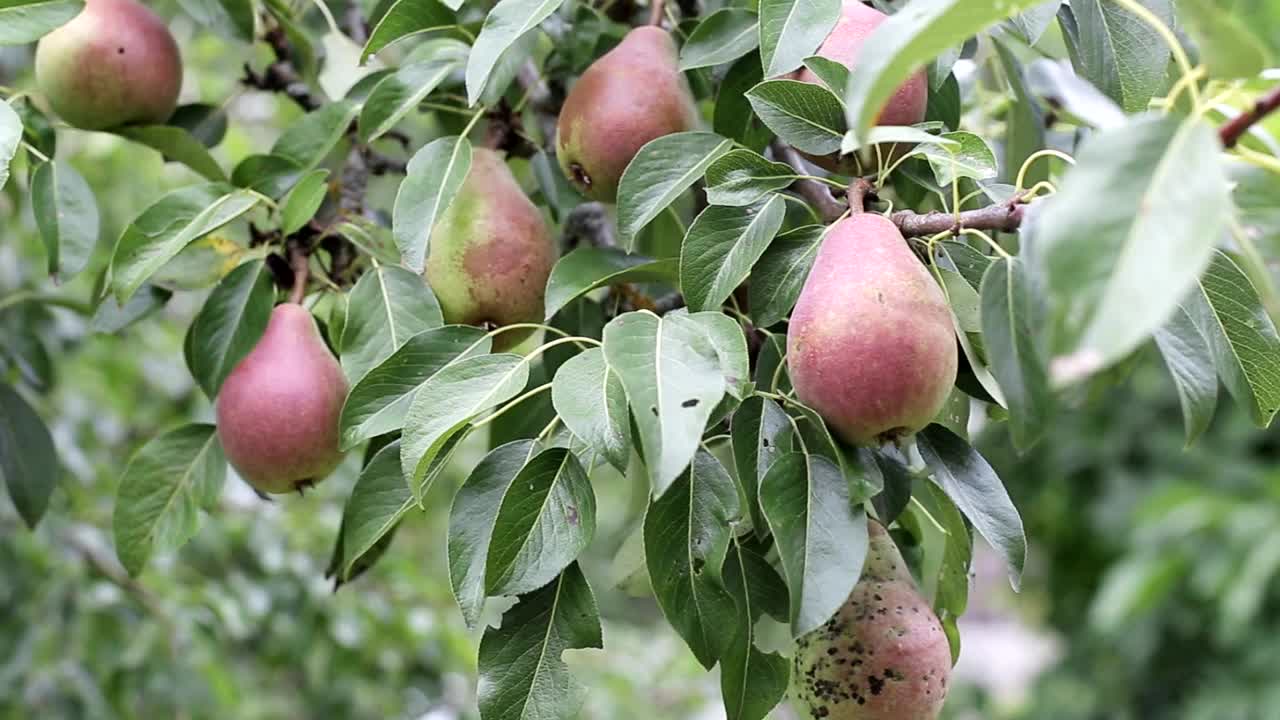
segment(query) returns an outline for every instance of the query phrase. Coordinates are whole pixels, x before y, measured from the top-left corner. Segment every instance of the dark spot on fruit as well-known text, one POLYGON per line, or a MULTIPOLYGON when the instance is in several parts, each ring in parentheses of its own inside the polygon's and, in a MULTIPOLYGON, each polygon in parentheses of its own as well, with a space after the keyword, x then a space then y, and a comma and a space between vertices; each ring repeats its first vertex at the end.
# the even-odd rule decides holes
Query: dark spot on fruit
POLYGON ((872 695, 879 695, 882 691, 884 687, 884 680, 872 674, 868 679, 869 688, 872 695))
POLYGON ((123 47, 118 47, 117 53, 120 54, 124 54, 125 52, 125 48, 123 47))
POLYGON ((583 189, 590 189, 592 185, 592 179, 580 163, 571 163, 569 167, 572 181, 583 189))

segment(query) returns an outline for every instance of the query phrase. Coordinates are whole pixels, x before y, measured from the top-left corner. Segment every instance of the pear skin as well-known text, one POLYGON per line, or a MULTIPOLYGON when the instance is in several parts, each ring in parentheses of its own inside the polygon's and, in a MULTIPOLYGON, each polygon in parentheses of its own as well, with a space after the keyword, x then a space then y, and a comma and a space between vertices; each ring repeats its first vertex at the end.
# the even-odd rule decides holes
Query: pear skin
POLYGON ((930 423, 943 406, 955 382, 958 360, 952 315, 942 291, 893 223, 879 214, 863 212, 842 219, 828 230, 789 321, 787 362, 798 399, 817 411, 840 438, 855 445, 869 445, 909 437, 930 423))
POLYGON ((928 602, 921 596, 893 540, 879 523, 869 522, 870 546, 862 575, 845 604, 825 625, 799 639, 794 660, 794 692, 797 702, 809 712, 803 716, 831 720, 936 720, 945 702, 951 665, 951 654, 946 634, 928 602))
POLYGON ((75 18, 46 35, 38 43, 35 61, 37 84, 58 116, 76 128, 95 130, 130 124, 161 124, 169 119, 176 107, 182 83, 182 62, 178 46, 162 19, 137 0, 87 0, 85 7, 75 18))
MULTIPOLYGON (((499 154, 485 148, 474 149, 471 168, 459 192, 432 231, 424 273, 441 306, 445 322, 490 327, 542 321, 546 283, 558 255, 558 244, 538 209, 531 203, 499 154)), ((494 350, 510 349, 531 334, 531 330, 504 332, 494 337, 494 350)))
POLYGON ((696 129, 699 124, 699 116, 688 82, 679 69, 677 48, 670 34, 659 27, 645 26, 631 30, 619 45, 593 63, 571 88, 559 116, 557 139, 557 158, 567 178, 585 196, 593 200, 609 203, 615 202, 619 181, 626 167, 644 145, 661 136, 696 129))
POLYGON ((241 476, 255 488, 266 493, 286 493, 311 485, 328 476, 344 457, 339 448, 339 419, 348 388, 342 369, 326 345, 310 313, 300 305, 285 302, 274 309, 265 332, 253 350, 233 369, 219 390, 216 410, 218 435, 228 460, 241 476))
MULTIPOLYGON (((859 56, 868 36, 889 17, 876 9, 863 4, 860 0, 844 0, 840 19, 818 50, 817 55, 843 64, 852 72, 856 71, 859 56)), ((881 110, 876 123, 881 126, 910 126, 925 120, 928 101, 928 87, 926 75, 922 69, 900 85, 881 110)), ((838 153, 822 157, 807 156, 812 162, 829 171, 847 174, 858 174, 862 171, 856 154, 841 158, 838 153)), ((889 163, 911 148, 906 143, 880 149, 885 163, 889 163)), ((820 85, 819 79, 807 67, 795 74, 795 79, 820 85)))

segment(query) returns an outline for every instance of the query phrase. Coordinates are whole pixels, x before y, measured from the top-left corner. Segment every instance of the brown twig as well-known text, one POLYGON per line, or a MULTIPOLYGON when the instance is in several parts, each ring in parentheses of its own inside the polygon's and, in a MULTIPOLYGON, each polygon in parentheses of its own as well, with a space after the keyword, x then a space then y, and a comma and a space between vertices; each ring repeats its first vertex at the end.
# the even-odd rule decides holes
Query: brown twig
POLYGON ((650 0, 650 12, 648 21, 648 25, 660 27, 664 19, 665 9, 665 0, 650 0))
MULTIPOLYGON (((824 222, 831 223, 844 215, 849 208, 834 196, 828 186, 814 180, 802 179, 796 181, 791 187, 817 209, 824 222)), ((800 174, 807 174, 803 160, 797 150, 775 138, 771 146, 775 157, 790 165, 800 174)))
POLYGON ((1280 107, 1280 86, 1277 86, 1256 101, 1253 107, 1237 116, 1219 128, 1219 135, 1224 148, 1233 148, 1242 136, 1255 124, 1280 107))
POLYGON ((1026 203, 1019 199, 1014 201, 996 204, 980 209, 961 212, 958 217, 955 213, 935 212, 920 214, 910 211, 901 211, 894 213, 890 218, 906 237, 926 236, 946 232, 958 233, 965 228, 994 231, 1014 232, 1019 228, 1025 213, 1026 203))

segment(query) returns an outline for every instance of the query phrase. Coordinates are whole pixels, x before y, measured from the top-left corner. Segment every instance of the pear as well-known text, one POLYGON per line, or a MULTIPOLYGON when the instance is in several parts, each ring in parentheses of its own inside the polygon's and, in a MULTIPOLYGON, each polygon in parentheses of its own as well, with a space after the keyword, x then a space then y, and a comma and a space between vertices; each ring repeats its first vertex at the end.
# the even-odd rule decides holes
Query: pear
POLYGON ((326 477, 344 457, 339 448, 339 418, 348 388, 342 369, 326 345, 310 313, 299 304, 285 303, 273 309, 266 331, 252 351, 230 372, 218 394, 216 411, 218 435, 228 460, 241 476, 255 488, 266 493, 284 493, 312 485, 326 477))
POLYGON ((626 167, 644 145, 660 136, 695 129, 699 124, 699 116, 688 82, 678 68, 677 48, 670 34, 656 25, 632 29, 619 45, 592 64, 571 88, 558 118, 557 155, 561 167, 572 184, 588 199, 609 203, 615 202, 619 181, 626 167))
POLYGON ((845 604, 825 625, 799 639, 794 660, 795 699, 808 710, 807 717, 835 720, 935 720, 942 710, 952 661, 948 640, 939 620, 925 599, 921 596, 893 540, 879 523, 869 522, 870 545, 863 572, 845 604))
POLYGON ((943 407, 955 381, 958 361, 952 316, 946 300, 930 273, 914 255, 897 227, 882 215, 863 212, 844 218, 829 228, 789 321, 787 362, 798 399, 815 410, 843 440, 859 446, 906 438, 929 424, 943 407))
MULTIPOLYGON (((439 302, 446 322, 491 327, 542 321, 546 283, 558 255, 558 245, 541 214, 525 194, 500 155, 490 149, 476 148, 473 152, 471 168, 460 190, 431 233, 424 273, 439 302)), ((527 337, 532 330, 504 332, 494 337, 494 350, 509 349, 527 337)))
MULTIPOLYGON (((870 35, 888 16, 876 9, 863 4, 860 0, 844 0, 840 19, 818 50, 817 55, 841 63, 854 72, 863 46, 870 35)), ((876 123, 882 126, 908 126, 921 122, 925 118, 928 100, 928 87, 926 74, 921 69, 900 85, 881 110, 876 123)), ((829 171, 856 174, 862 172, 857 154, 841 157, 837 154, 819 157, 807 156, 811 161, 829 171)), ((888 164, 911 148, 909 144, 897 144, 880 148, 883 162, 888 164)), ((817 76, 805 67, 795 74, 795 78, 805 82, 819 83, 817 76)), ((875 161, 874 148, 869 156, 875 161)))
POLYGON ((80 128, 94 130, 129 124, 161 124, 169 119, 176 107, 182 81, 182 62, 177 44, 162 19, 136 0, 87 0, 85 7, 75 18, 43 37, 38 44, 35 61, 37 84, 56 113, 67 123, 80 128))

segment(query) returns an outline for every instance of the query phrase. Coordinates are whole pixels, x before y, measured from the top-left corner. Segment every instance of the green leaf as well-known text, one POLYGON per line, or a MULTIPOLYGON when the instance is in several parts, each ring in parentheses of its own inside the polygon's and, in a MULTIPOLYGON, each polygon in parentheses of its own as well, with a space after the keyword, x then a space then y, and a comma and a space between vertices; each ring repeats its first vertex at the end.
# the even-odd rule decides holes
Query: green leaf
POLYGON ((1251 24, 1248 17, 1235 8, 1225 11, 1216 0, 1179 0, 1178 5, 1178 18, 1190 31, 1196 42, 1201 62, 1207 66, 1210 76, 1216 78, 1252 78, 1267 68, 1275 66, 1275 55, 1255 30, 1267 31, 1271 24, 1251 24))
POLYGON ((786 318, 797 301, 821 243, 826 227, 821 225, 810 225, 800 227, 779 235, 761 257, 752 272, 749 290, 749 305, 754 323, 759 327, 769 327, 786 318))
POLYGON ((402 470, 417 498, 421 499, 427 489, 424 480, 429 465, 448 439, 479 414, 513 398, 525 388, 529 374, 529 363, 524 357, 510 353, 470 356, 448 364, 426 380, 415 393, 405 416, 401 454, 402 470))
POLYGON ((1229 256, 1219 251, 1214 253, 1211 263, 1198 285, 1183 303, 1184 308, 1209 343, 1219 377, 1235 399, 1248 409, 1255 425, 1268 426, 1280 407, 1280 338, 1254 287, 1245 273, 1229 256))
POLYGON ((380 265, 364 272, 349 295, 347 321, 341 337, 342 365, 349 380, 354 384, 420 333, 443 325, 442 311, 436 298, 421 276, 401 267, 380 265))
POLYGON ((1053 413, 1053 401, 1043 359, 1035 345, 1035 330, 1038 326, 1025 268, 1021 261, 1010 258, 995 261, 990 266, 981 284, 981 317, 983 344, 993 374, 999 383, 1008 405, 1012 438, 1018 450, 1027 450, 1042 437, 1053 413))
POLYGON ((678 277, 678 262, 674 258, 656 259, 630 254, 614 248, 582 247, 574 250, 557 261, 548 279, 545 297, 545 317, 550 318, 581 296, 598 287, 633 282, 672 282, 678 277))
POLYGON ((45 245, 50 275, 64 280, 73 277, 85 267, 98 240, 100 225, 98 208, 92 190, 80 174, 69 164, 50 161, 39 165, 33 174, 30 187, 33 215, 45 245))
POLYGON ((533 440, 517 440, 500 446, 489 452, 471 472, 454 497, 450 512, 447 548, 452 592, 468 627, 474 628, 479 619, 486 595, 485 584, 487 561, 496 520, 503 500, 521 470, 532 457, 537 445, 533 440))
POLYGON ((621 244, 628 251, 634 249, 636 235, 703 175, 710 164, 731 149, 733 142, 714 133, 700 132, 683 132, 660 137, 643 146, 627 167, 620 181, 618 197, 617 218, 621 244))
POLYGON ((689 36, 680 52, 679 69, 683 71, 731 62, 755 49, 759 42, 756 13, 743 8, 727 7, 718 10, 702 20, 689 36))
MULTIPOLYGON (((1010 88, 1013 92, 1014 100, 1008 107, 1004 116, 1006 127, 1006 147, 1001 159, 1003 168, 1000 177, 1010 183, 1014 182, 1027 159, 1046 147, 1046 131, 1044 115, 1037 100, 1032 95, 1028 87, 1024 67, 1015 54, 1003 43, 997 40, 995 45, 1010 88)), ((1043 157, 1027 168, 1022 187, 1030 187, 1049 178, 1050 165, 1043 157)), ((1054 2, 1054 13, 1059 2, 1054 2)))
POLYGON ((46 34, 74 18, 84 7, 82 0, 0 0, 0 45, 21 45, 36 41, 46 34))
POLYGON ((359 110, 359 105, 346 101, 336 101, 309 113, 289 126, 272 146, 271 155, 285 158, 296 164, 303 170, 310 170, 321 162, 342 140, 359 110))
POLYGON ((201 103, 190 103, 177 107, 167 124, 182 128, 205 147, 212 148, 220 144, 227 132, 228 120, 225 110, 218 106, 201 103))
POLYGON ((746 339, 742 328, 737 321, 722 312, 714 311, 689 313, 684 308, 673 314, 680 314, 697 325, 717 354, 721 371, 725 378, 726 390, 732 398, 743 399, 751 391, 750 376, 750 364, 746 339))
POLYGON ((564 0, 500 0, 487 15, 469 56, 466 72, 466 84, 469 104, 474 105, 481 98, 492 73, 506 52, 551 15, 563 4, 564 0))
POLYGON ((840 62, 821 56, 812 56, 804 59, 804 64, 818 79, 826 88, 838 96, 842 94, 848 82, 849 68, 840 62))
POLYGON ((225 182, 227 178, 225 173, 204 144, 185 129, 172 125, 149 125, 145 126, 125 126, 111 130, 116 134, 159 151, 167 161, 180 162, 208 180, 214 182, 225 182))
POLYGON ((1230 210, 1229 188, 1219 156, 1222 147, 1210 126, 1172 116, 1146 117, 1095 135, 1085 144, 1056 194, 1044 202, 1030 244, 1029 266, 1045 293, 1052 376, 1059 381, 1069 381, 1105 367, 1129 353, 1167 320, 1176 304, 1184 298, 1210 260, 1214 246, 1226 228, 1230 210))
POLYGON ((938 425, 931 425, 916 436, 918 448, 936 483, 941 488, 1005 562, 1014 591, 1019 590, 1027 549, 1027 545, 1021 518, 996 474, 982 456, 962 439, 938 425))
MULTIPOLYGON (((1105 0, 1073 0, 1070 6, 1075 22, 1075 32, 1070 27, 1065 34, 1072 49, 1071 58, 1077 72, 1130 113, 1146 110, 1149 101, 1165 86, 1170 55, 1169 47, 1156 30, 1118 3, 1105 0)), ((1174 15, 1170 0, 1136 0, 1172 28, 1174 15)))
POLYGON ((265 262, 259 260, 243 264, 228 274, 210 294, 189 329, 191 346, 190 372, 210 400, 216 397, 222 384, 234 368, 255 346, 266 330, 274 306, 275 292, 271 273, 265 262))
POLYGON ((362 142, 368 143, 390 131, 406 115, 412 111, 454 71, 465 62, 469 48, 464 43, 450 39, 438 39, 420 47, 393 73, 377 83, 362 106, 359 122, 359 134, 362 142))
POLYGON ((731 440, 738 482, 746 505, 747 512, 757 537, 765 537, 768 532, 768 527, 759 505, 759 484, 776 460, 783 454, 791 450, 790 434, 792 426, 787 415, 774 400, 757 396, 746 399, 734 414, 731 426, 731 440))
POLYGON ((248 155, 233 169, 231 181, 236 187, 250 188, 273 198, 281 197, 306 173, 306 169, 290 159, 274 155, 248 155))
POLYGON ((360 62, 364 63, 371 56, 392 43, 415 34, 453 27, 457 21, 450 7, 456 10, 462 2, 450 2, 448 7, 437 0, 396 0, 376 23, 372 30, 360 56, 360 62))
POLYGON ((164 307, 173 294, 170 290, 150 285, 144 285, 123 307, 112 297, 103 298, 90 321, 89 328, 93 333, 117 333, 164 307))
POLYGON ((785 612, 787 597, 786 585, 760 553, 742 544, 735 538, 730 547, 724 570, 725 583, 736 604, 737 620, 732 626, 731 638, 721 658, 721 691, 728 720, 763 720, 785 695, 790 680, 790 662, 777 653, 763 653, 754 646, 754 625, 765 612, 771 612, 769 605, 780 605, 785 612))
POLYGON ((756 114, 779 138, 802 152, 820 156, 838 152, 846 130, 843 110, 839 98, 824 86, 795 80, 768 80, 750 89, 746 94, 756 114))
POLYGON ((849 128, 860 138, 873 127, 882 108, 900 85, 914 72, 933 59, 997 22, 1038 4, 1043 0, 914 0, 879 26, 868 38, 860 51, 858 72, 852 73, 844 97, 849 128))
POLYGON ((125 303, 147 279, 192 242, 220 228, 256 206, 260 198, 251 191, 234 189, 219 182, 182 188, 169 192, 131 222, 116 244, 109 268, 111 280, 110 286, 119 302, 125 303))
POLYGON ((761 0, 759 7, 759 42, 761 59, 765 77, 775 77, 789 72, 799 67, 805 58, 814 54, 836 25, 841 13, 841 3, 837 0, 761 0))
POLYGON ((1126 123, 1126 116, 1117 104, 1088 82, 1080 77, 1066 63, 1041 59, 1033 63, 1029 68, 1027 80, 1031 91, 1036 95, 1044 98, 1054 105, 1065 118, 1101 129, 1108 129, 1126 123))
POLYGON ((576 715, 585 697, 585 690, 570 674, 560 655, 567 649, 602 648, 603 642, 599 614, 593 594, 577 563, 570 565, 553 583, 525 596, 503 616, 501 628, 487 627, 480 644, 478 667, 478 701, 482 720, 505 720, 519 718, 570 718, 576 715))
POLYGON ((413 507, 414 499, 404 480, 399 461, 399 441, 394 441, 378 451, 362 470, 344 508, 341 532, 343 553, 338 579, 344 582, 352 577, 358 562, 372 552, 387 535, 393 531, 404 516, 413 507))
POLYGON ((485 575, 485 593, 490 596, 515 595, 535 590, 551 581, 574 561, 594 536, 596 520, 596 501, 590 481, 576 455, 564 448, 551 448, 538 453, 518 472, 503 494, 489 544, 485 575))
POLYGON ((113 532, 117 555, 130 575, 138 575, 154 552, 171 552, 186 543, 199 529, 199 509, 211 507, 216 501, 225 478, 226 462, 214 428, 210 425, 190 424, 165 433, 149 442, 134 455, 126 468, 118 489, 113 516, 113 532))
POLYGON ((1035 45, 1052 24, 1062 4, 1062 0, 1046 0, 1011 18, 1007 23, 1028 45, 1035 45))
POLYGON ((31 406, 8 384, 0 383, 0 478, 5 484, 14 506, 29 528, 34 529, 46 510, 53 491, 57 484, 61 467, 52 438, 43 421, 31 406))
POLYGON ((577 355, 564 362, 554 376, 552 388, 552 402, 560 418, 572 433, 603 457, 620 472, 625 472, 630 458, 630 428, 625 390, 619 378, 607 366, 602 348, 593 348, 577 355))
POLYGON ((252 0, 179 0, 179 4, 199 24, 211 28, 223 36, 246 42, 253 42, 255 27, 254 6, 252 0))
POLYGON ((785 218, 785 200, 776 194, 769 201, 747 208, 708 206, 691 224, 682 247, 680 263, 680 286, 690 309, 696 311, 719 310, 720 306, 745 279, 780 229, 785 218))
POLYGON ((699 323, 685 315, 673 314, 662 317, 646 312, 631 312, 617 317, 606 326, 604 333, 604 352, 608 365, 622 381, 640 437, 643 454, 654 494, 661 495, 684 470, 692 459, 711 413, 725 393, 726 385, 718 354, 699 323))
POLYGON ((941 139, 951 141, 955 144, 922 144, 913 149, 912 154, 924 155, 930 165, 937 183, 941 186, 948 186, 960 178, 971 178, 977 180, 985 180, 995 178, 998 171, 994 153, 983 138, 968 132, 961 131, 942 134, 941 139))
MULTIPOLYGON (((47 157, 52 158, 56 155, 57 141, 56 132, 49 118, 32 100, 30 95, 11 99, 7 104, 17 113, 22 125, 22 139, 29 143, 47 157)), ((5 121, 0 119, 0 126, 4 126, 5 121)), ((0 109, 0 115, 4 115, 4 109, 0 109)), ((0 178, 0 187, 5 183, 0 178)), ((4 136, 4 131, 0 131, 0 136, 4 136)), ((5 162, 0 162, 0 166, 4 166, 5 162)), ((0 141, 0 147, 5 144, 0 141)), ((5 172, 0 168, 0 173, 5 172)))
POLYGON ((720 135, 734 140, 751 150, 762 151, 771 139, 773 134, 756 117, 746 96, 746 92, 761 82, 763 77, 760 64, 754 55, 748 55, 732 64, 718 87, 713 113, 713 130, 720 135))
POLYGON ((646 564, 656 599, 669 623, 675 628, 704 667, 711 669, 724 653, 731 635, 724 631, 736 621, 736 604, 724 586, 721 573, 731 537, 731 522, 739 513, 737 491, 729 474, 715 457, 704 450, 697 453, 691 465, 661 497, 652 502, 644 518, 644 540, 646 564))
POLYGON ((1206 430, 1215 414, 1219 391, 1213 348, 1196 324, 1185 303, 1178 307, 1171 319, 1154 334, 1154 339, 1173 380, 1178 393, 1184 421, 1186 443, 1188 447, 1206 430))
POLYGON ((379 365, 368 371, 359 381, 355 382, 343 408, 340 421, 342 447, 347 450, 367 439, 400 429, 403 425, 414 394, 420 386, 445 367, 464 358, 488 353, 491 343, 479 328, 452 325, 425 331, 413 336, 379 365))
POLYGON ((472 148, 467 138, 456 136, 436 139, 416 152, 409 162, 405 179, 401 183, 394 203, 392 226, 395 239, 405 266, 416 272, 423 271, 432 229, 451 203, 465 180, 471 166, 472 148))
POLYGON ((790 624, 792 636, 798 638, 821 626, 843 605, 860 576, 868 545, 866 513, 851 504, 848 484, 839 468, 823 456, 792 452, 777 459, 760 482, 760 503, 773 535, 790 592, 790 624))
POLYGON ((316 169, 303 176, 287 194, 281 204, 281 231, 286 235, 290 235, 298 231, 313 218, 323 202, 329 190, 328 179, 330 172, 326 169, 316 169))
POLYGON ((10 173, 10 164, 23 138, 24 128, 22 120, 18 114, 8 102, 0 102, 0 190, 4 187, 8 180, 10 173))
POLYGON ((798 177, 796 171, 789 165, 768 160, 759 154, 747 149, 734 149, 708 166, 705 176, 708 202, 714 205, 733 206, 748 206, 758 202, 770 193, 788 188, 798 177))

